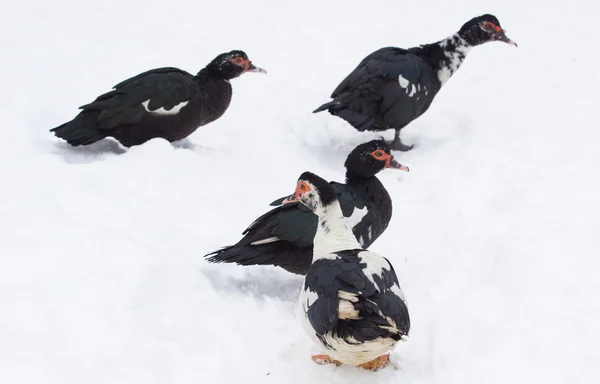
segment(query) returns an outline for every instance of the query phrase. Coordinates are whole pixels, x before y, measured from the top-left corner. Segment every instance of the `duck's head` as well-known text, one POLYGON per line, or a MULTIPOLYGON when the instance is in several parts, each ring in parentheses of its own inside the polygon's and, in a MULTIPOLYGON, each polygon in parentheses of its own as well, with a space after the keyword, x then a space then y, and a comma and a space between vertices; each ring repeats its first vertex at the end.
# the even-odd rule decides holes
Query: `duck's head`
POLYGON ((486 14, 474 18, 465 23, 458 32, 463 39, 472 46, 480 45, 481 44, 492 41, 501 41, 513 45, 517 48, 517 44, 506 36, 506 31, 501 27, 497 18, 490 14, 486 14))
POLYGON ((297 181, 295 193, 286 200, 286 203, 291 202, 300 202, 306 206, 317 215, 323 212, 327 206, 338 203, 338 198, 336 193, 330 183, 313 173, 307 171, 301 174, 297 181))
POLYGON ((409 168, 397 162, 392 154, 389 145, 383 140, 374 140, 358 145, 348 156, 344 164, 347 170, 347 177, 357 176, 367 178, 372 177, 385 168, 389 168, 398 170, 409 171, 409 168))
POLYGON ((234 50, 230 52, 221 54, 208 64, 208 66, 212 71, 221 75, 225 79, 229 80, 237 77, 247 72, 267 73, 265 70, 254 65, 249 59, 245 52, 238 50, 234 50))

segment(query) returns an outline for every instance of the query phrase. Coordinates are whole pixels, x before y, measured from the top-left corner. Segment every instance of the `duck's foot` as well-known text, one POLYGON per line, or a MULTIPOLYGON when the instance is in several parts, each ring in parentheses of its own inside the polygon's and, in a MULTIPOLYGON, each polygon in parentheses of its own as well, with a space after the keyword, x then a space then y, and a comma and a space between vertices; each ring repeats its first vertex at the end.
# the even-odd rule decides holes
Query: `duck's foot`
POLYGON ((312 355, 312 360, 316 363, 321 365, 330 364, 334 364, 339 367, 342 363, 336 360, 331 359, 328 355, 320 354, 322 355, 312 355))
POLYGON ((369 370, 376 371, 383 368, 387 366, 389 362, 389 354, 385 354, 371 361, 358 365, 358 367, 369 370))
POLYGON ((414 146, 415 145, 407 145, 403 144, 400 138, 400 130, 396 130, 394 139, 392 142, 388 142, 388 144, 392 150, 396 150, 404 152, 410 151, 414 146))

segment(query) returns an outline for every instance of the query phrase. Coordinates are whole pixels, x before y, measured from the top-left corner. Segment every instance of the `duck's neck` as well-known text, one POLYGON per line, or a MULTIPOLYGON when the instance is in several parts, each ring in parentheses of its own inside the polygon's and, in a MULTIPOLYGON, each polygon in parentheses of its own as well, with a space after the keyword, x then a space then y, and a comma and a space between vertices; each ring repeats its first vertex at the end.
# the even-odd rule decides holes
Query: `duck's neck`
POLYGON ((457 71, 463 62, 471 48, 467 41, 458 34, 460 33, 456 33, 438 43, 441 48, 442 48, 444 57, 439 63, 437 74, 442 85, 457 71))
POLYGON ((438 42, 421 46, 417 48, 411 49, 435 68, 438 79, 443 86, 453 74, 458 70, 472 47, 458 32, 438 42))
POLYGON ((351 229, 346 224, 339 202, 336 201, 326 206, 320 207, 316 213, 318 216, 318 226, 314 240, 313 255, 313 262, 318 259, 330 253, 346 250, 355 249, 362 249, 351 229))
POLYGON ((353 190, 361 193, 361 197, 369 199, 369 195, 377 194, 382 193, 379 191, 385 191, 384 187, 380 180, 375 176, 366 177, 357 175, 347 170, 346 175, 346 184, 352 187, 353 190))
POLYGON ((208 78, 210 78, 227 80, 229 80, 224 78, 222 72, 212 65, 209 64, 198 72, 195 77, 202 80, 208 78))

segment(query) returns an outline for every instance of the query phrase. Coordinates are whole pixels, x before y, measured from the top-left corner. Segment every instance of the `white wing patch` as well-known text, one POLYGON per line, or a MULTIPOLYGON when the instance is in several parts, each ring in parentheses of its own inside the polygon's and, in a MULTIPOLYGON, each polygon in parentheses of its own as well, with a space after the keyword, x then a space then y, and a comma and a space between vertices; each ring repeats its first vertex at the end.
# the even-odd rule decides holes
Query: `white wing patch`
POLYGON ((153 111, 149 110, 148 106, 150 101, 150 98, 142 103, 142 105, 145 109, 148 112, 152 114, 161 115, 174 115, 179 113, 182 108, 186 106, 189 102, 189 100, 187 101, 182 102, 176 105, 171 109, 170 110, 166 110, 162 107, 158 109, 153 111))
POLYGON ((274 237, 271 237, 253 242, 249 245, 259 245, 266 244, 278 241, 281 240, 276 236, 272 236, 274 237))
POLYGON ((420 84, 411 84, 408 79, 407 79, 401 75, 399 75, 398 78, 399 85, 403 88, 408 95, 409 97, 413 97, 416 93, 418 91, 420 91, 420 84))
POLYGON ((397 296, 406 304, 407 304, 407 302, 403 291, 400 286, 395 285, 391 287, 391 291, 397 296))
MULTIPOLYGON (((367 266, 362 270, 365 275, 375 286, 379 291, 379 287, 375 283, 373 278, 373 274, 381 276, 384 269, 390 271, 392 270, 390 263, 383 257, 373 252, 367 251, 361 251, 358 255, 367 266)), ((403 291, 401 287, 395 284, 390 288, 392 293, 399 297, 406 304, 406 299, 403 291)))
POLYGON ((398 76, 399 85, 403 88, 407 88, 409 84, 409 81, 401 75, 398 76))
POLYGON ((383 274, 383 269, 392 270, 389 264, 385 258, 373 252, 367 251, 361 251, 358 255, 362 262, 363 262, 367 265, 361 270, 364 274, 375 287, 379 292, 379 287, 375 282, 373 278, 373 274, 380 276, 383 274))
POLYGON ((358 302, 358 298, 356 294, 355 294, 340 290, 338 293, 339 302, 338 300, 338 318, 343 320, 350 319, 354 320, 359 319, 359 312, 357 311, 352 303, 358 302))
POLYGON ((338 291, 338 296, 340 299, 341 300, 345 300, 351 302, 358 302, 358 299, 357 294, 352 293, 341 290, 338 291))
POLYGON ((417 90, 414 84, 411 84, 411 92, 409 93, 409 97, 413 97, 417 90))
POLYGON ((338 305, 338 318, 342 320, 356 320, 360 318, 359 313, 354 307, 351 302, 344 300, 339 300, 338 305))

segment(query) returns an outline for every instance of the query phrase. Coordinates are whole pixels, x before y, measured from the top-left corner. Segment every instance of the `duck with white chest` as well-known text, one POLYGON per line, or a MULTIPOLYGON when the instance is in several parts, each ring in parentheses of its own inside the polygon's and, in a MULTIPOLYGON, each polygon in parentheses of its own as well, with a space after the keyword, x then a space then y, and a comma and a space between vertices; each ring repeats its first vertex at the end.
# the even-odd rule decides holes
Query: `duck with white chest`
POLYGON ((293 199, 299 201, 310 209, 318 216, 319 224, 314 240, 313 261, 307 273, 299 301, 305 315, 300 320, 315 342, 326 350, 326 354, 312 356, 314 361, 321 364, 330 363, 360 366, 366 369, 376 370, 387 365, 389 353, 398 342, 405 339, 410 329, 410 319, 404 296, 393 267, 387 259, 380 255, 363 249, 343 219, 341 208, 335 191, 328 182, 313 173, 305 172, 299 178, 293 199))
MULTIPOLYGON (((319 220, 307 207, 297 202, 289 202, 288 195, 274 201, 271 205, 278 206, 256 219, 244 232, 244 237, 235 244, 207 254, 207 261, 214 263, 236 263, 240 265, 276 265, 292 273, 305 275, 312 262, 313 252, 313 243, 319 220)), ((344 215, 358 242, 367 250, 385 231, 392 217, 392 200, 386 189, 377 176, 380 171, 387 169, 409 171, 409 168, 397 162, 394 158, 388 145, 382 140, 374 140, 357 145, 349 154, 344 164, 346 170, 346 183, 330 182, 337 195, 344 215)))

